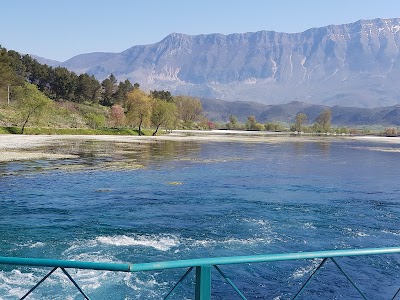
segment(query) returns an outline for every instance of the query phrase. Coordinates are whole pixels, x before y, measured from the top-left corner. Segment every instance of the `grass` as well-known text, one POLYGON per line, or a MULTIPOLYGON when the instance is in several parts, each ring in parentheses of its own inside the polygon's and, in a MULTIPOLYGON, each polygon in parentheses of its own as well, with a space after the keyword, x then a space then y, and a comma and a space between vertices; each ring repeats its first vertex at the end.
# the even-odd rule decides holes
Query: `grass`
MULTIPOLYGON (((34 127, 27 127, 24 134, 31 135, 134 135, 138 136, 138 130, 134 130, 129 128, 101 128, 97 129, 81 128, 68 128, 34 127)), ((0 134, 20 134, 22 128, 18 127, 0 127, 0 134)), ((153 131, 148 129, 144 129, 146 130, 142 130, 142 135, 151 135, 153 131)))

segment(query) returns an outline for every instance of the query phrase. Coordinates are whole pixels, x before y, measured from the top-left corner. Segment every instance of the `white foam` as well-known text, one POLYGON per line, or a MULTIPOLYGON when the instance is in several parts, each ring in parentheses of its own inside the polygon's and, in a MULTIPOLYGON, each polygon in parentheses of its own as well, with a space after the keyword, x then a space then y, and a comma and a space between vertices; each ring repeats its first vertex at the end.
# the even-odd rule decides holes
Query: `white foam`
POLYGON ((357 231, 352 229, 353 228, 343 228, 343 230, 347 231, 349 234, 355 237, 365 237, 370 236, 370 235, 361 231, 357 231))
POLYGON ((400 236, 400 230, 397 231, 384 229, 385 230, 382 230, 383 233, 390 234, 397 236, 400 236))
POLYGON ((312 265, 304 266, 306 267, 297 268, 291 276, 291 278, 296 279, 298 279, 308 274, 311 274, 318 266, 322 261, 322 259, 314 259, 311 264, 312 265))
POLYGON ((191 246, 209 247, 213 247, 213 246, 230 244, 235 245, 249 245, 262 243, 263 244, 269 244, 271 243, 275 240, 269 237, 259 237, 257 238, 242 239, 234 238, 228 238, 221 240, 196 240, 192 241, 191 246))
POLYGON ((305 224, 304 222, 303 228, 308 229, 316 229, 316 228, 312 222, 306 222, 305 224))
POLYGON ((141 236, 131 237, 124 235, 118 236, 101 236, 96 238, 96 241, 102 244, 117 246, 138 246, 151 247, 158 250, 163 251, 167 251, 174 247, 179 246, 180 242, 176 237, 170 236, 159 236, 155 237, 149 236, 141 236))
POLYGON ((45 243, 41 242, 37 242, 35 243, 30 245, 29 248, 40 248, 45 246, 45 243))
MULTIPOLYGON (((69 274, 76 280, 85 292, 91 293, 91 291, 110 285, 114 286, 124 285, 130 287, 138 295, 143 294, 155 296, 153 298, 159 298, 159 287, 169 284, 168 282, 157 282, 156 277, 157 274, 134 274, 119 272, 113 272, 94 270, 68 269, 69 274)), ((50 270, 37 268, 26 270, 12 270, 8 272, 0 271, 0 300, 20 298, 27 292, 28 288, 34 286, 50 270)), ((65 259, 72 260, 99 262, 120 262, 116 258, 109 255, 100 254, 97 252, 74 253, 75 250, 83 247, 84 242, 76 240, 69 250, 64 251, 65 259)), ((75 291, 73 286, 69 280, 62 271, 58 269, 46 280, 45 284, 47 290, 61 289, 65 295, 65 299, 74 299, 74 297, 70 298, 66 298, 68 293, 75 291)), ((41 295, 40 289, 32 297, 32 299, 40 299, 41 295)), ((95 244, 91 240, 89 244, 95 244)))
POLYGON ((153 273, 144 273, 140 274, 136 273, 129 273, 125 276, 124 280, 126 285, 134 291, 137 298, 141 298, 142 294, 146 294, 146 298, 156 299, 160 299, 160 295, 159 291, 164 287, 168 287, 172 284, 169 282, 158 282, 156 279, 157 274, 153 273))
POLYGON ((37 242, 29 241, 29 242, 22 244, 17 244, 18 247, 25 248, 40 248, 45 246, 46 244, 42 242, 37 242))
POLYGON ((7 295, 16 297, 21 298, 27 291, 27 287, 35 285, 40 279, 40 277, 36 276, 32 273, 28 272, 29 273, 24 273, 19 270, 13 270, 9 272, 0 271, 0 293, 4 295, 6 290, 7 295))
POLYGON ((355 235, 361 237, 363 237, 370 236, 370 235, 360 231, 361 232, 356 232, 355 235))

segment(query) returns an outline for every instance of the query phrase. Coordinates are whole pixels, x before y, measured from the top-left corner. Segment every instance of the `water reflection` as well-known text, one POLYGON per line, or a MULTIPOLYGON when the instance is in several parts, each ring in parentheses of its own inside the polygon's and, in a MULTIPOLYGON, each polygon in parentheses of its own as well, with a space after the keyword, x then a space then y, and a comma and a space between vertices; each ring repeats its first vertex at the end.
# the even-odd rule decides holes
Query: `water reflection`
POLYGON ((153 164, 157 164, 187 156, 200 151, 201 147, 200 143, 193 143, 169 141, 153 143, 128 143, 114 142, 92 141, 75 141, 71 140, 44 147, 39 147, 33 150, 42 153, 70 154, 78 156, 74 159, 40 160, 23 161, 0 163, 0 176, 9 175, 15 175, 56 170, 78 171, 97 170, 110 170, 133 169, 143 168, 153 164))
POLYGON ((293 141, 293 146, 295 150, 295 153, 298 154, 304 154, 306 152, 305 147, 305 142, 303 141, 295 141, 294 143, 293 141))
POLYGON ((319 148, 323 154, 327 155, 328 154, 329 154, 330 149, 331 145, 331 141, 323 141, 318 143, 319 148))

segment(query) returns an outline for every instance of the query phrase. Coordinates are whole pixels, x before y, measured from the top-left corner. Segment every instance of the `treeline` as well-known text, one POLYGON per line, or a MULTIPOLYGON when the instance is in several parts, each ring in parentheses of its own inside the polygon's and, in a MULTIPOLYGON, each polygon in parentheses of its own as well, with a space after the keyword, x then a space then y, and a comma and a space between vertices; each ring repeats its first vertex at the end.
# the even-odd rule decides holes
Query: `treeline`
POLYGON ((4 102, 10 86, 11 90, 12 106, 19 111, 22 116, 19 122, 23 131, 28 122, 36 116, 43 115, 43 111, 50 105, 43 97, 50 99, 61 104, 66 102, 83 103, 108 107, 107 113, 86 113, 85 118, 89 126, 94 128, 103 127, 138 127, 138 133, 142 134, 142 126, 155 128, 153 134, 157 133, 161 126, 167 129, 182 128, 194 128, 196 121, 204 121, 202 115, 202 107, 200 101, 195 98, 183 96, 173 97, 169 91, 155 90, 148 93, 141 90, 138 83, 133 84, 128 80, 118 82, 113 73, 107 78, 100 82, 93 76, 86 74, 78 75, 62 67, 55 68, 41 64, 28 55, 21 55, 17 52, 0 47, 0 102, 4 102))
POLYGON ((139 135, 141 135, 143 126, 147 127, 151 127, 155 129, 153 135, 157 134, 160 127, 164 127, 167 131, 176 128, 186 128, 190 129, 194 127, 195 122, 202 119, 202 107, 200 101, 194 98, 185 96, 178 96, 172 97, 169 91, 152 91, 148 94, 138 88, 138 87, 127 93, 126 100, 111 107, 111 111, 109 119, 112 126, 117 127, 126 126, 137 127, 139 135))
POLYGON ((230 116, 228 123, 224 124, 223 128, 228 129, 244 130, 257 131, 290 131, 300 133, 304 132, 305 133, 352 133, 352 129, 348 129, 344 127, 334 128, 332 126, 332 118, 331 111, 328 109, 324 110, 318 115, 313 124, 310 124, 307 115, 301 112, 297 114, 295 119, 295 123, 290 126, 290 128, 285 127, 285 125, 281 123, 268 122, 262 123, 258 122, 255 116, 248 116, 246 123, 242 124, 238 122, 238 120, 235 115, 230 116))
POLYGON ((13 86, 18 86, 22 85, 24 81, 34 84, 37 88, 49 98, 56 101, 69 101, 81 103, 85 102, 98 103, 102 105, 111 107, 114 103, 125 100, 128 92, 139 86, 137 83, 133 84, 128 80, 117 83, 117 78, 112 74, 107 78, 100 82, 93 76, 84 73, 79 75, 63 67, 52 67, 45 64, 41 64, 28 55, 20 55, 18 52, 0 47, 0 89, 4 90, 8 85, 13 86))

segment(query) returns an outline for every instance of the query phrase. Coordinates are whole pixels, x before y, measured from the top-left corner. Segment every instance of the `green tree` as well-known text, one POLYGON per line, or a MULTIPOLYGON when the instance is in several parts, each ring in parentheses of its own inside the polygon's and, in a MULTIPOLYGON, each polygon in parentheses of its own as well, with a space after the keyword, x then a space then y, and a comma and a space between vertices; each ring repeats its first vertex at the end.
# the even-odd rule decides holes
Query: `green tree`
POLYGON ((331 111, 328 109, 325 110, 324 109, 316 119, 315 128, 317 132, 330 132, 331 128, 331 118, 332 120, 331 111))
POLYGON ((101 85, 102 87, 102 99, 101 103, 102 105, 111 107, 114 104, 115 100, 115 94, 117 91, 117 84, 116 86, 117 81, 114 75, 110 73, 110 76, 102 81, 101 85))
POLYGON ((78 76, 74 73, 69 71, 63 67, 56 67, 52 73, 52 79, 50 85, 51 89, 54 94, 55 100, 59 101, 62 100, 72 100, 74 97, 74 93, 77 86, 78 80, 78 76))
POLYGON ((47 108, 51 106, 53 102, 37 89, 37 87, 31 84, 27 83, 24 86, 15 88, 15 101, 13 104, 16 108, 22 125, 21 134, 23 134, 26 126, 31 119, 41 117, 47 110, 47 108))
POLYGON ((284 128, 280 123, 276 123, 270 122, 264 125, 265 129, 265 130, 270 131, 283 131, 284 129, 284 128))
POLYGON ((230 115, 229 117, 229 121, 226 125, 226 128, 228 129, 235 130, 233 129, 238 129, 240 127, 238 121, 237 117, 233 115, 230 115))
POLYGON ((89 76, 89 75, 85 73, 80 75, 79 76, 77 82, 77 87, 75 93, 75 97, 74 101, 76 102, 80 102, 81 103, 85 101, 89 101, 95 103, 98 101, 101 86, 100 84, 94 76, 89 76))
POLYGON ((7 99, 8 87, 8 86, 12 86, 21 85, 23 81, 21 79, 17 74, 13 67, 13 59, 8 53, 6 49, 0 47, 0 99, 7 99))
POLYGON ((161 91, 155 90, 154 91, 150 91, 150 95, 155 99, 165 100, 165 101, 169 102, 173 102, 173 97, 169 91, 159 90, 161 91))
POLYGON ((13 50, 9 50, 8 53, 7 53, 10 58, 11 62, 11 66, 13 69, 16 75, 20 77, 21 78, 25 78, 26 76, 26 69, 22 61, 22 56, 17 52, 13 50))
POLYGON ((152 123, 156 128, 152 135, 154 136, 156 135, 158 131, 160 126, 163 125, 167 128, 171 126, 172 126, 176 119, 177 115, 177 111, 176 106, 174 103, 168 102, 165 100, 160 100, 156 99, 153 103, 152 113, 151 118, 152 123))
POLYGON ((306 123, 307 119, 307 115, 303 113, 299 113, 296 115, 295 124, 291 127, 292 131, 296 131, 300 132, 303 131, 304 124, 306 123))
POLYGON ((245 126, 246 130, 256 130, 256 123, 257 125, 256 117, 254 116, 248 116, 247 121, 246 120, 245 126))
POLYGON ((198 99, 186 96, 177 96, 173 98, 176 105, 178 114, 178 118, 183 121, 185 127, 192 127, 193 123, 201 117, 203 111, 201 103, 198 99))
POLYGON ((135 88, 127 78, 124 82, 121 81, 118 86, 117 90, 115 94, 115 100, 119 103, 123 103, 125 102, 127 98, 127 94, 135 88))
POLYGON ((26 68, 26 79, 31 83, 36 85, 40 91, 44 92, 49 98, 55 99, 56 95, 53 91, 52 80, 54 80, 54 70, 46 65, 39 64, 36 60, 33 59, 27 55, 22 58, 26 68))
POLYGON ((138 134, 141 135, 142 133, 141 129, 142 125, 146 125, 149 123, 151 114, 152 104, 152 99, 145 93, 139 89, 135 89, 128 93, 126 102, 127 118, 129 123, 135 126, 136 124, 138 127, 138 134))

